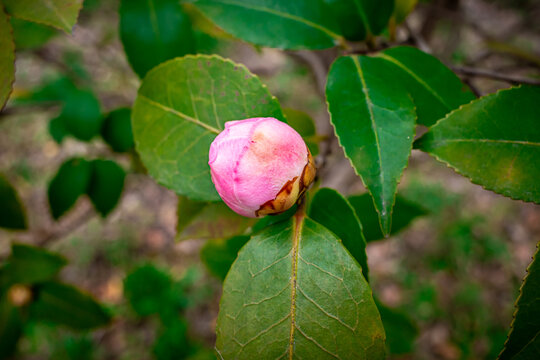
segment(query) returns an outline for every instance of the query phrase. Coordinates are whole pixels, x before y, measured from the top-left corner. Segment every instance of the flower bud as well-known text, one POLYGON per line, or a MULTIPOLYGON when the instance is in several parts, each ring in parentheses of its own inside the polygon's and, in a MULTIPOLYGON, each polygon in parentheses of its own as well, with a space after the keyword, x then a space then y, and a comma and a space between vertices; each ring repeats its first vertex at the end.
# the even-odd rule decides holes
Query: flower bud
POLYGON ((273 118, 253 118, 237 121, 232 121, 225 123, 225 129, 215 138, 210 147, 209 158, 212 180, 223 201, 234 211, 244 216, 255 217, 280 213, 290 208, 304 192, 314 179, 316 169, 311 155, 303 139, 295 130, 285 123, 273 118))

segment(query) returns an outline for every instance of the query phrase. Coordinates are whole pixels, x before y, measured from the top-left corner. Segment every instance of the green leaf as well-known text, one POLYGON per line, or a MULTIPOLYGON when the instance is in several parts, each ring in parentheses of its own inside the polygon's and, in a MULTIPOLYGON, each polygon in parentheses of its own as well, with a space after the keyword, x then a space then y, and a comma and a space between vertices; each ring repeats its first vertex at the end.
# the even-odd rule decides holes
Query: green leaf
POLYGON ((418 2, 418 0, 395 0, 395 3, 393 15, 395 19, 396 24, 399 24, 403 22, 410 13, 411 13, 418 2))
POLYGON ((386 28, 394 7, 394 0, 324 0, 329 6, 334 16, 340 25, 343 35, 348 39, 357 41, 366 39, 366 37, 380 34, 386 28))
POLYGON ((353 208, 345 198, 335 190, 327 188, 322 188, 316 192, 311 201, 308 216, 332 232, 341 240, 343 244, 360 265, 365 279, 369 282, 369 270, 367 262, 366 247, 366 241, 363 234, 362 225, 353 208))
POLYGON ((87 330, 107 325, 110 321, 110 316, 100 304, 90 296, 71 286, 55 282, 47 282, 37 286, 35 290, 35 300, 30 306, 30 319, 39 322, 49 322, 55 324, 62 325, 79 330, 87 330))
POLYGON ((124 185, 124 181, 126 174, 124 170, 115 162, 111 160, 104 160, 98 159, 91 162, 92 170, 92 174, 90 183, 87 192, 95 208, 101 215, 103 217, 107 216, 115 207, 117 205, 122 193, 124 185))
POLYGON ((131 109, 127 108, 119 108, 111 112, 106 116, 101 129, 101 134, 103 138, 111 147, 115 152, 126 152, 134 147, 134 143, 131 122, 131 109))
POLYGON ((10 359, 16 349, 18 341, 22 335, 23 325, 19 311, 7 298, 5 295, 0 297, 0 359, 10 359))
POLYGON ((540 356, 540 330, 533 339, 517 354, 511 359, 515 360, 537 360, 540 356))
POLYGON ((176 230, 179 235, 192 221, 208 204, 207 202, 203 202, 191 200, 184 196, 178 196, 177 213, 177 225, 176 230))
MULTIPOLYGON (((366 193, 361 195, 356 195, 348 197, 348 201, 353 207, 363 226, 363 231, 366 241, 369 242, 383 239, 384 237, 379 225, 378 215, 374 207, 373 202, 369 194, 366 193)), ((428 214, 427 210, 399 195, 396 195, 391 232, 389 235, 395 235, 408 226, 415 218, 428 214)))
POLYGON ((64 138, 69 135, 69 131, 67 130, 65 122, 63 117, 59 116, 50 120, 49 125, 49 132, 51 136, 56 143, 61 144, 64 138))
POLYGON ((22 230, 27 229, 27 224, 25 212, 20 200, 15 189, 1 173, 0 176, 0 204, 2 204, 0 207, 0 227, 17 230, 22 230))
POLYGON ((63 163, 55 176, 50 183, 48 189, 48 194, 49 204, 53 218, 57 219, 73 206, 79 197, 87 192, 92 174, 92 168, 91 163, 84 159, 80 158, 72 158, 63 163))
POLYGON ((283 112, 287 120, 287 123, 292 127, 302 136, 312 155, 315 156, 319 153, 319 148, 317 138, 316 129, 313 120, 307 113, 289 108, 284 108, 283 112))
POLYGON ((64 31, 70 33, 77 20, 79 12, 82 6, 83 0, 2 0, 9 14, 18 18, 44 24, 55 27, 64 31))
POLYGON ((416 106, 416 111, 418 118, 418 123, 428 126, 432 125, 450 111, 473 100, 475 96, 461 81, 456 75, 436 58, 413 47, 401 46, 388 49, 375 56, 386 61, 392 66, 381 70, 389 73, 385 74, 379 72, 380 75, 391 76, 393 84, 401 84, 411 96, 416 106))
POLYGON ((525 351, 522 358, 526 359, 525 355, 539 350, 539 342, 537 334, 540 332, 540 322, 537 320, 540 319, 540 244, 539 242, 533 260, 527 269, 527 274, 524 279, 520 289, 520 294, 516 302, 514 316, 509 334, 503 350, 499 356, 498 360, 514 359, 522 351, 525 351), (525 350, 531 342, 531 347, 525 350))
POLYGON ((7 264, 0 270, 0 285, 24 284, 29 285, 48 281, 54 278, 63 267, 67 264, 67 260, 61 256, 36 247, 20 244, 12 244, 12 252, 10 256, 7 260, 7 264))
POLYGON ((396 81, 387 75, 392 66, 382 59, 363 56, 348 56, 338 58, 331 67, 327 82, 326 93, 331 120, 340 143, 357 174, 361 176, 363 182, 372 196, 378 213, 383 234, 390 234, 392 210, 398 182, 407 163, 415 133, 415 111, 413 102, 405 92, 396 90, 394 86, 387 85, 396 81))
POLYGON ((250 238, 250 236, 240 235, 225 239, 209 239, 201 249, 200 256, 202 261, 211 273, 223 281, 233 263, 236 259, 239 251, 247 242, 250 238))
POLYGON ((369 287, 362 275, 358 264, 343 247, 338 238, 325 228, 309 219, 296 215, 293 219, 273 225, 252 238, 242 249, 225 280, 217 323, 217 336, 216 349, 222 359, 275 359, 279 358, 326 359, 385 359, 384 330, 369 287))
POLYGON ((411 320, 407 314, 398 310, 388 307, 377 300, 375 300, 378 309, 383 323, 387 338, 387 345, 390 354, 397 355, 401 355, 411 353, 414 349, 414 342, 418 335, 419 331, 415 323, 411 320))
POLYGON ((51 359, 60 360, 92 360, 96 359, 95 352, 96 354, 96 347, 92 339, 88 336, 67 336, 62 339, 61 343, 56 345, 50 356, 51 359))
POLYGON ((522 86, 505 90, 483 97, 457 109, 431 127, 428 132, 415 143, 416 147, 429 153, 475 183, 495 192, 511 198, 531 202, 540 203, 540 163, 540 119, 538 115, 538 105, 540 101, 540 87, 522 86))
POLYGON ((36 90, 31 91, 28 95, 19 97, 16 100, 17 104, 30 104, 38 102, 56 102, 65 101, 71 92, 75 92, 78 90, 76 86, 70 78, 66 76, 60 76, 49 81, 36 90))
POLYGON ((226 205, 222 202, 217 203, 210 203, 193 216, 188 225, 184 226, 183 230, 178 233, 177 239, 181 241, 188 239, 210 239, 225 238, 236 235, 241 233, 254 224, 256 220, 239 215, 234 212, 226 205))
POLYGON ((29 50, 41 47, 42 46, 58 33, 58 31, 49 27, 33 22, 27 21, 12 17, 10 21, 13 28, 13 34, 15 45, 17 50, 29 50))
POLYGON ((88 141, 100 133, 104 118, 101 113, 100 103, 93 93, 88 90, 82 90, 77 87, 69 77, 60 77, 49 82, 39 89, 33 92, 28 96, 17 99, 17 103, 22 105, 37 102, 58 102, 63 104, 62 110, 58 117, 50 121, 49 130, 54 140, 60 143, 64 137, 70 134, 82 141, 88 141))
POLYGON ((165 308, 182 308, 186 301, 184 295, 178 292, 178 287, 173 286, 173 281, 169 274, 149 264, 138 267, 124 279, 124 293, 126 298, 129 302, 136 313, 141 316, 147 316, 160 313, 165 308))
POLYGON ((3 49, 0 53, 0 111, 2 110, 12 90, 12 86, 15 79, 15 47, 13 39, 12 28, 8 17, 0 2, 0 49, 3 49))
POLYGON ((120 36, 129 62, 136 73, 142 78, 153 67, 167 60, 192 53, 196 51, 194 35, 189 17, 182 9, 178 0, 122 0, 120 6, 120 36))
POLYGON ((67 131, 75 137, 83 141, 88 141, 100 133, 101 125, 102 127, 103 117, 101 113, 99 101, 91 91, 81 90, 77 90, 67 93, 64 100, 65 104, 59 117, 61 118, 67 131))
POLYGON ((234 36, 257 45, 285 49, 320 49, 332 47, 343 41, 339 27, 333 17, 328 15, 329 7, 321 0, 297 0, 293 1, 285 0, 197 0, 194 4, 202 13, 227 32, 234 36))
POLYGON ((216 56, 198 55, 171 60, 155 68, 147 74, 140 88, 132 112, 133 131, 137 150, 150 175, 160 183, 182 195, 198 200, 221 200, 211 180, 208 162, 208 153, 211 142, 223 128, 226 121, 244 119, 254 117, 273 117, 283 120, 283 115, 278 102, 256 76, 252 75, 244 66, 216 56))
POLYGON ((264 229, 265 228, 283 221, 289 220, 296 212, 298 208, 298 204, 294 204, 291 208, 280 214, 271 214, 273 215, 263 217, 254 224, 251 229, 251 234, 254 234, 264 229))

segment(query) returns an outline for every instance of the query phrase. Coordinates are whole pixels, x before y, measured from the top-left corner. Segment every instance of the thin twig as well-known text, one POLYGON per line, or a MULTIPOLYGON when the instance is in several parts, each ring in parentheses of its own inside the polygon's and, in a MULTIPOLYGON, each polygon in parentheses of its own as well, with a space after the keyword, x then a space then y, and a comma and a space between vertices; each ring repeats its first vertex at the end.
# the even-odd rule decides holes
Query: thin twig
POLYGON ((409 34, 409 37, 412 41, 414 45, 415 45, 421 50, 427 53, 431 54, 433 52, 432 51, 426 40, 424 38, 419 32, 417 32, 409 25, 407 20, 405 20, 403 24, 409 34))
POLYGON ((289 54, 307 65, 310 69, 313 75, 317 88, 318 92, 322 98, 325 98, 325 94, 326 78, 328 70, 323 61, 316 53, 309 51, 290 51, 289 54))
POLYGON ((457 73, 469 76, 489 78, 496 80, 507 82, 515 85, 519 84, 540 85, 540 79, 535 79, 527 78, 505 74, 499 73, 486 69, 482 69, 460 66, 452 66, 452 70, 457 73))
POLYGON ((41 247, 45 247, 56 240, 60 239, 70 234, 84 225, 94 218, 97 214, 92 207, 88 204, 85 209, 79 212, 76 217, 60 223, 52 228, 44 231, 38 231, 35 235, 35 244, 41 247))
POLYGON ((464 77, 462 80, 470 89, 475 95, 478 98, 482 96, 482 94, 479 89, 475 86, 470 77, 464 77))

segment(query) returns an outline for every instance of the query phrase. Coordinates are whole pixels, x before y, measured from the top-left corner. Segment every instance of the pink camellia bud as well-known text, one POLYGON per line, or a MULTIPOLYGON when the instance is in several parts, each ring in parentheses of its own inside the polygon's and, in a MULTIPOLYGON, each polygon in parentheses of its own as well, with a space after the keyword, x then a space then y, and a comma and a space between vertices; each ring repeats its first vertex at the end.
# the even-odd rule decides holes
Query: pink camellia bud
POLYGON ((215 138, 210 147, 209 158, 212 180, 219 194, 225 203, 233 210, 239 214, 249 217, 256 217, 283 212, 291 207, 304 192, 314 178, 316 169, 312 157, 303 139, 295 130, 285 123, 273 118, 252 118, 243 120, 226 122, 225 129, 215 138))

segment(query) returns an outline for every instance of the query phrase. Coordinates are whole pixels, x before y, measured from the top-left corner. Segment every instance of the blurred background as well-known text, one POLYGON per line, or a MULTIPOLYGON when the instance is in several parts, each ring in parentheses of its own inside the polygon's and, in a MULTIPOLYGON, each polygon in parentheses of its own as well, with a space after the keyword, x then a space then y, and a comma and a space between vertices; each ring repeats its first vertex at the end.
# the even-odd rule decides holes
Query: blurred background
MULTIPOLYGON (((17 45, 16 80, 12 97, 0 115, 0 170, 15 187, 27 211, 29 231, 0 231, 0 258, 9 256, 12 241, 36 245, 64 255, 69 262, 60 275, 61 279, 92 294, 114 316, 110 325, 89 333, 40 322, 26 324, 16 359, 213 359, 214 332, 222 281, 201 262, 200 249, 227 225, 202 219, 177 234, 177 196, 146 176, 134 151, 115 152, 101 139, 83 142, 67 137, 59 143, 50 120, 59 116, 62 104, 45 101, 50 94, 65 91, 65 78, 97 99, 103 114, 133 104, 140 81, 129 65, 119 38, 118 0, 86 0, 72 36, 50 28, 35 30, 17 19, 15 39, 17 45), (73 208, 56 222, 49 212, 47 186, 65 160, 76 156, 113 159, 128 172, 119 205, 105 218, 99 216, 87 197, 81 197, 73 208), (162 309, 172 312, 175 321, 169 322, 162 309)), ((540 238, 540 206, 512 200, 483 189, 421 152, 414 150, 400 185, 401 204, 399 229, 388 239, 381 240, 377 233, 369 234, 368 251, 372 289, 386 310, 382 315, 394 335, 389 344, 392 359, 494 359, 502 348, 512 318, 513 306, 526 268, 540 238)), ((511 85, 523 78, 540 80, 540 0, 435 0, 419 2, 405 23, 398 27, 395 43, 409 43, 429 52, 451 67, 481 96, 511 85), (495 80, 500 73, 511 80, 495 80)), ((283 106, 307 112, 316 122, 317 132, 326 143, 328 153, 320 185, 334 187, 349 196, 366 192, 339 148, 329 124, 323 92, 328 65, 338 55, 337 50, 290 52, 258 48, 234 39, 211 27, 191 8, 198 52, 219 54, 244 64, 262 79, 283 106)), ((75 104, 84 114, 95 103, 83 101, 75 104)))

